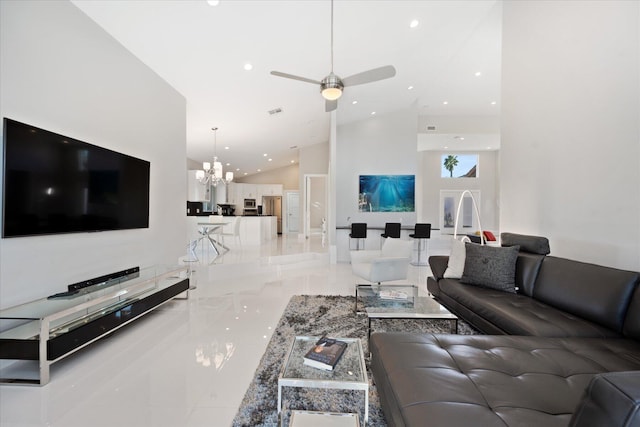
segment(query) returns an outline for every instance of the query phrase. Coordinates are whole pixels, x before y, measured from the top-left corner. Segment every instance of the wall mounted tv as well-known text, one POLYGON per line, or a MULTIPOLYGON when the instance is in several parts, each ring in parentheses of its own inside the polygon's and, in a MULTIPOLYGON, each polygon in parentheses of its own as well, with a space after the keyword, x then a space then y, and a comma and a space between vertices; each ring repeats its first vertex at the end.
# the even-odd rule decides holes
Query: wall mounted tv
POLYGON ((3 205, 2 238, 65 233, 149 228, 149 198, 150 166, 149 162, 9 119, 4 117, 3 170, 3 205))

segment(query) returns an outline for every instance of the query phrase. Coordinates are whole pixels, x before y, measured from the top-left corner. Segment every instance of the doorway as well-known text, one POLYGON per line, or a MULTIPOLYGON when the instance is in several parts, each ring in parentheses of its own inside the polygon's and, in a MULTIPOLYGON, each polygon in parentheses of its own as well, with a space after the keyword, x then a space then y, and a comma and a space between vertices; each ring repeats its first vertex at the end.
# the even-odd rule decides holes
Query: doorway
POLYGON ((287 204, 286 208, 287 212, 287 233, 299 233, 299 191, 290 191, 286 193, 286 198, 287 204))
POLYGON ((304 234, 307 239, 313 234, 322 234, 325 229, 325 225, 328 213, 327 209, 328 191, 327 193, 328 181, 328 176, 324 174, 305 175, 305 211, 304 234))

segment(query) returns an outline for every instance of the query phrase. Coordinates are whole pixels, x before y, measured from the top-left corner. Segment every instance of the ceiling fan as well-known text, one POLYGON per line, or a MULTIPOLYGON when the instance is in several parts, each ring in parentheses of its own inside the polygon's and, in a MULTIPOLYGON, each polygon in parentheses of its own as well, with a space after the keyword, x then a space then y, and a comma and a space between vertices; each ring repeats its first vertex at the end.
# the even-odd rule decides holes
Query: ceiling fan
POLYGON ((337 107, 338 98, 340 98, 345 87, 358 85, 377 81, 393 77, 397 74, 395 68, 389 65, 365 71, 342 79, 333 72, 333 0, 331 0, 331 72, 325 78, 320 81, 277 71, 271 71, 271 74, 277 76, 319 85, 322 95, 326 100, 325 109, 326 113, 335 110, 337 107))

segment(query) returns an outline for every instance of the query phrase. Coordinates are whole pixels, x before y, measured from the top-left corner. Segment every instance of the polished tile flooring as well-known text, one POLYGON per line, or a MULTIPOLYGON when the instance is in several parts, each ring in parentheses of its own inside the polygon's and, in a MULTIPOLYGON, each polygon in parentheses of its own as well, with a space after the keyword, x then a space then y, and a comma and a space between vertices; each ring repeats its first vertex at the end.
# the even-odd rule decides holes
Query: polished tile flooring
MULTIPOLYGON (((199 262, 193 263, 195 289, 190 291, 188 299, 175 299, 119 331, 52 365, 51 382, 43 387, 0 385, 0 427, 57 426, 71 427, 134 426, 226 426, 230 425, 273 331, 290 297, 297 294, 320 294, 353 295, 356 279, 347 263, 329 264, 327 250, 319 235, 303 241, 286 235, 262 246, 242 247, 229 243, 231 251, 217 259, 206 247, 198 247, 199 262)), ((410 266, 409 281, 419 285, 421 292, 426 292, 427 267, 410 266)))

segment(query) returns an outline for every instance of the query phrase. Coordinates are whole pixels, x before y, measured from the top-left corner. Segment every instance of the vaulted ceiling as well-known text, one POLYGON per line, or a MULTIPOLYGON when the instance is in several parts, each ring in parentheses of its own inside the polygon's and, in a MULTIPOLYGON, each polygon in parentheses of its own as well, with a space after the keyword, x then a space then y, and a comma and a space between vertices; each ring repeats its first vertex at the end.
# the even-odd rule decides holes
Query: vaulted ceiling
MULTIPOLYGON (((297 160, 298 148, 328 141, 330 115, 316 85, 274 76, 269 72, 275 70, 321 81, 331 71, 331 4, 329 0, 219 0, 152 1, 71 0, 84 12, 185 97, 187 105, 187 156, 199 162, 212 160, 214 148, 213 126, 217 127, 217 154, 229 170, 240 176, 285 166, 297 160), (279 108, 281 113, 269 114, 279 108)), ((501 7, 499 1, 334 0, 334 72, 343 78, 376 67, 393 64, 397 72, 395 78, 347 88, 339 101, 336 117, 338 125, 408 108, 422 118, 417 132, 426 132, 424 117, 497 117, 500 106, 501 7)))

